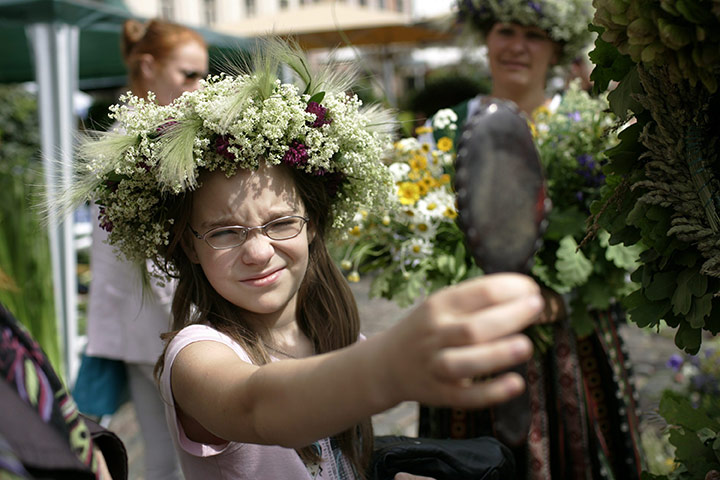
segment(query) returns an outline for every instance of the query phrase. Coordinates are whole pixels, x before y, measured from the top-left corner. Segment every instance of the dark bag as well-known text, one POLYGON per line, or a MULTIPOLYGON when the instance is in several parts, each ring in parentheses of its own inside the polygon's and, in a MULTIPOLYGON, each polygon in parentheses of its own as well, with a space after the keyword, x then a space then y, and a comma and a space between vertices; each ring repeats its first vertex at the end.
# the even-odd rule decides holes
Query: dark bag
POLYGON ((492 437, 480 437, 469 439, 443 439, 417 438, 401 436, 375 436, 375 447, 368 477, 373 480, 392 480, 396 474, 402 472, 431 477, 437 480, 495 480, 515 478, 515 465, 513 455, 507 447, 492 437))

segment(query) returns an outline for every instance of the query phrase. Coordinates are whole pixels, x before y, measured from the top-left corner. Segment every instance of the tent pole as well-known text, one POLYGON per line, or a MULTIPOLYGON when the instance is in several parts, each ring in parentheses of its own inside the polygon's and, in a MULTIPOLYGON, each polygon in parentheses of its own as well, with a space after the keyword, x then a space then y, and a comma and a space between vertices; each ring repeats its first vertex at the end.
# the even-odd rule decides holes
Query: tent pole
MULTIPOLYGON (((58 193, 68 187, 72 180, 72 168, 71 164, 75 123, 72 101, 76 87, 78 72, 79 40, 79 30, 77 26, 57 22, 29 24, 26 28, 26 33, 32 44, 37 83, 42 154, 48 200, 50 205, 55 204, 58 193)), ((49 231, 52 262, 55 305, 61 338, 64 364, 64 378, 68 387, 72 388, 79 365, 77 322, 77 295, 76 254, 74 242, 72 213, 68 213, 63 219, 53 215, 49 220, 49 231)))

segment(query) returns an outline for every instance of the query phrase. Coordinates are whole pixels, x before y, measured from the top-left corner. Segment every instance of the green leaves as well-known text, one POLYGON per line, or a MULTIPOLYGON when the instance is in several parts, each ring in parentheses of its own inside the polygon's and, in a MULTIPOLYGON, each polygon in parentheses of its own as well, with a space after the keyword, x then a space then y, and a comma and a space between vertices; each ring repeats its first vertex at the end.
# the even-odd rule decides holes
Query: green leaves
POLYGON ((557 257, 556 267, 558 272, 558 278, 565 284, 569 286, 577 286, 583 284, 589 277, 592 271, 592 264, 585 256, 582 251, 578 250, 578 245, 572 236, 566 236, 559 242, 559 246, 556 253, 557 257))
POLYGON ((687 472, 687 476, 677 478, 698 479, 705 478, 706 473, 713 469, 720 470, 720 445, 718 433, 720 429, 720 423, 717 418, 708 415, 705 409, 695 407, 687 396, 667 389, 663 394, 659 407, 659 413, 672 427, 670 434, 670 442, 675 448, 676 461, 682 465, 687 472))
POLYGON ((636 67, 631 69, 614 90, 608 94, 608 98, 612 111, 623 121, 627 120, 629 112, 638 113, 642 112, 642 107, 633 96, 642 91, 642 89, 636 67))

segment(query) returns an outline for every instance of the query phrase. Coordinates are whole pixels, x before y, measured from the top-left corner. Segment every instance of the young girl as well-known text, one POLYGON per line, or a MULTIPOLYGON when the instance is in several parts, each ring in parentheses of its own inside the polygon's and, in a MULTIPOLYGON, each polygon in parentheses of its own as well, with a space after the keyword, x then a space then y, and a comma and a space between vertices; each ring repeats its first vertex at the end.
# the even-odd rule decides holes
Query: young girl
POLYGON ((390 123, 380 109, 363 109, 356 97, 347 95, 347 74, 312 73, 299 50, 271 41, 257 57, 252 73, 209 78, 199 90, 185 95, 166 107, 132 97, 115 114, 127 133, 111 133, 86 143, 81 151, 85 170, 72 197, 93 197, 103 208, 99 222, 109 231, 109 242, 137 263, 150 258, 179 281, 173 303, 174 328, 157 369, 168 420, 187 480, 206 478, 259 479, 361 479, 373 447, 370 416, 409 399, 429 404, 481 407, 505 400, 523 391, 522 378, 510 374, 483 381, 473 381, 530 358, 532 346, 527 338, 517 333, 535 320, 543 304, 535 283, 520 275, 489 276, 440 291, 387 331, 360 342, 358 311, 347 283, 332 262, 325 245, 326 234, 345 232, 357 211, 377 207, 393 185, 381 157, 390 137, 382 130, 390 123), (282 62, 297 72, 304 90, 275 78, 282 62))

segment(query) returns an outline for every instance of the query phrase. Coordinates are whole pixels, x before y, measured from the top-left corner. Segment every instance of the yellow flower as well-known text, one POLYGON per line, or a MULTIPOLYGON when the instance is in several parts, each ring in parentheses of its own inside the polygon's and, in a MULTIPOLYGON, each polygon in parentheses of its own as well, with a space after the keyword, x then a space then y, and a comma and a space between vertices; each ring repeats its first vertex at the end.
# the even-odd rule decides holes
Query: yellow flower
POLYGON ((350 260, 345 259, 341 261, 341 268, 344 270, 350 270, 351 267, 352 269, 352 262, 350 262, 350 260))
POLYGON ((361 227, 358 225, 356 225, 351 228, 349 232, 349 233, 354 236, 359 236, 361 233, 361 227))
POLYGON ((533 138, 536 139, 538 135, 536 134, 538 133, 537 128, 536 128, 534 123, 530 121, 528 121, 528 124, 533 138))
POLYGON ((421 152, 426 154, 427 153, 429 152, 431 148, 429 144, 430 143, 424 142, 421 147, 421 152))
POLYGON ((419 199, 421 195, 419 186, 412 182, 399 182, 398 194, 401 204, 406 205, 414 205, 419 199))
POLYGON ((421 175, 420 171, 416 170, 411 170, 407 175, 408 179, 415 181, 420 179, 421 177, 421 175))
POLYGON ((452 141, 449 137, 445 136, 444 136, 437 141, 437 146, 438 150, 445 152, 447 152, 451 150, 453 146, 453 142, 452 141))
POLYGON ((440 176, 439 180, 439 184, 441 185, 448 184, 450 181, 450 175, 448 174, 444 174, 440 176))
POLYGON ((437 208, 437 204, 434 202, 429 202, 426 207, 428 211, 432 211, 436 209, 434 208, 437 208))
POLYGON ((349 282, 355 283, 359 282, 360 278, 359 273, 356 271, 354 271, 349 274, 348 274, 347 278, 349 282))
POLYGON ((420 197, 421 197, 425 196, 428 192, 428 188, 426 184, 421 180, 416 185, 418 186, 420 197))
POLYGON ((432 127, 426 126, 420 126, 415 129, 415 134, 417 135, 421 135, 426 133, 430 133, 433 131, 432 127))
POLYGON ((420 253, 421 249, 419 245, 414 245, 410 248, 412 248, 413 253, 418 254, 420 253))
POLYGON ((457 217, 457 213, 455 209, 451 207, 447 207, 443 213, 444 216, 450 219, 454 219, 457 217))
POLYGON ((426 168, 427 164, 427 161, 425 157, 421 155, 416 155, 410 160, 409 164, 411 168, 415 171, 421 170, 426 168))
POLYGON ((537 119, 537 117, 542 115, 547 116, 551 114, 551 113, 547 106, 543 105, 541 105, 533 111, 532 116, 533 120, 537 119))
POLYGON ((384 215, 382 218, 382 223, 385 227, 386 226, 390 225, 391 221, 390 217, 388 215, 384 215))
POLYGON ((426 175, 421 179, 419 183, 424 187, 426 191, 430 190, 436 187, 437 185, 435 178, 430 175, 426 175))
MULTIPOLYGON (((417 229, 421 232, 427 232, 429 228, 427 224, 423 223, 419 223, 418 225, 417 223, 417 229)), ((416 245, 417 249, 417 250, 414 252, 419 253, 419 246, 416 245)))

